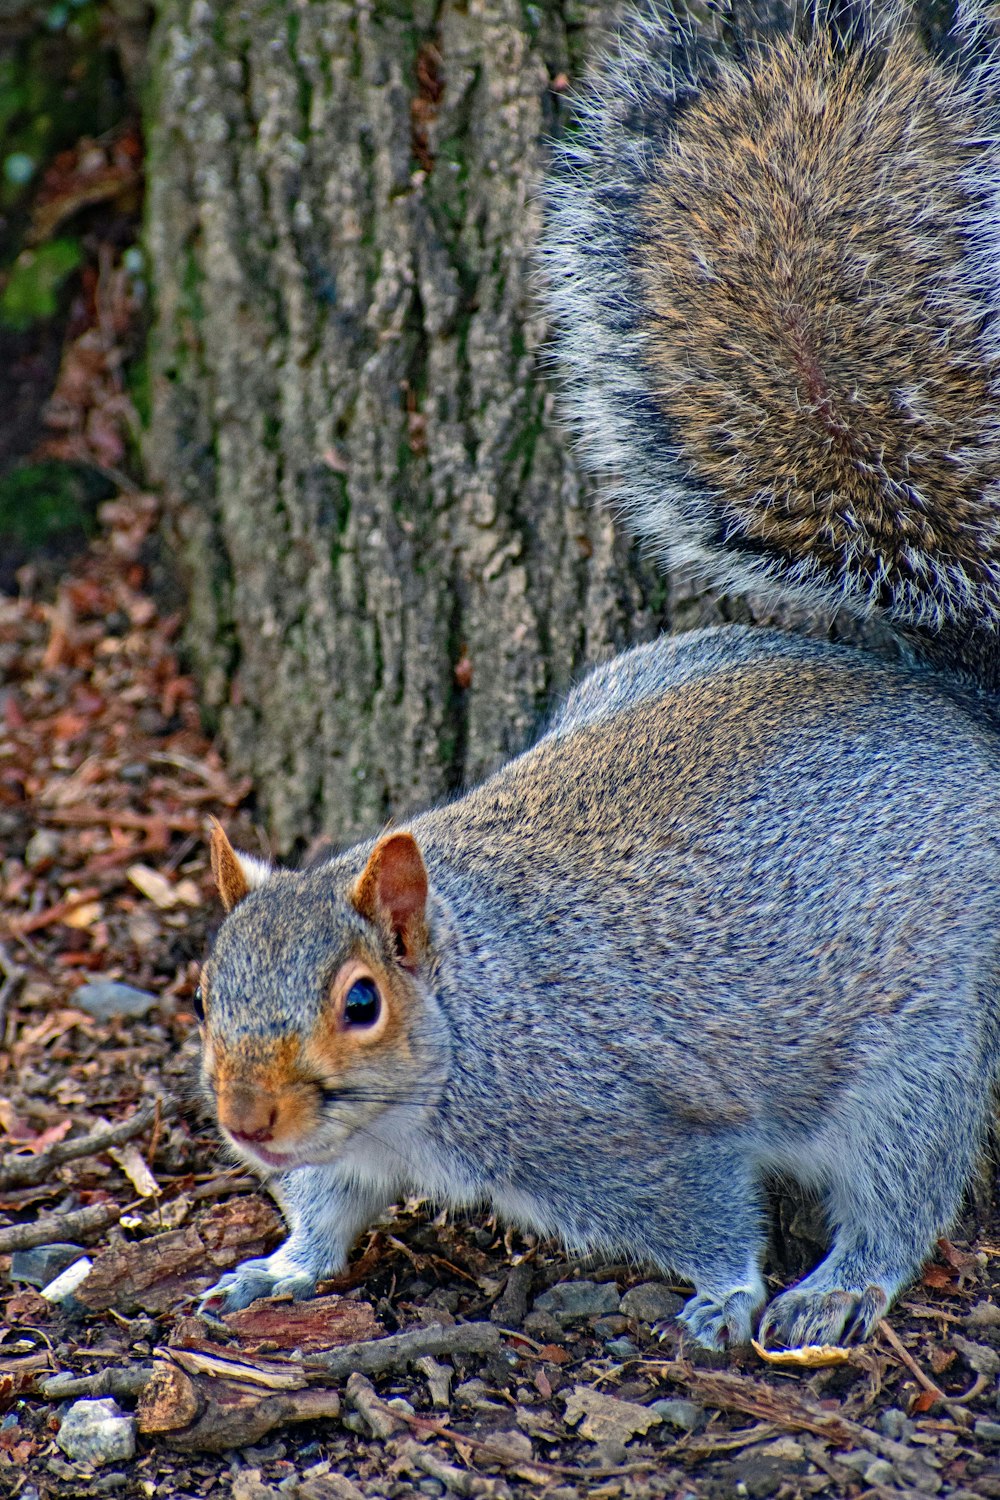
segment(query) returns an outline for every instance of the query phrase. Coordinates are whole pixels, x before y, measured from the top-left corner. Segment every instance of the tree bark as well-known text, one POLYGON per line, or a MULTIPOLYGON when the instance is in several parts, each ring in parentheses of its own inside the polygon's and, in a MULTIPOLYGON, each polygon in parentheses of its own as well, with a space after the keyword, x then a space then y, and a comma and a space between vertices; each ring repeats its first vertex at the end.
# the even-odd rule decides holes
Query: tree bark
POLYGON ((478 778, 520 746, 582 666, 661 629, 674 618, 666 583, 638 560, 580 473, 557 417, 531 258, 541 214, 537 191, 562 92, 612 13, 612 5, 534 6, 499 0, 409 6, 350 0, 252 0, 215 7, 204 0, 162 0, 155 37, 149 131, 148 241, 156 290, 148 456, 167 493, 169 536, 190 599, 186 648, 234 769, 253 773, 262 814, 279 852, 318 830, 348 840, 478 778))
MULTIPOLYGON (((616 17, 619 0, 240 0, 159 0, 148 114, 148 245, 157 297, 152 335, 148 461, 166 496, 168 537, 188 598, 186 644, 206 712, 219 731, 233 771, 253 774, 260 815, 279 854, 319 831, 348 841, 476 780, 523 744, 582 667, 661 630, 723 617, 715 601, 642 562, 580 471, 559 418, 533 264, 548 138, 562 126, 563 97, 616 17)), ((741 604, 722 613, 762 616, 741 604)))

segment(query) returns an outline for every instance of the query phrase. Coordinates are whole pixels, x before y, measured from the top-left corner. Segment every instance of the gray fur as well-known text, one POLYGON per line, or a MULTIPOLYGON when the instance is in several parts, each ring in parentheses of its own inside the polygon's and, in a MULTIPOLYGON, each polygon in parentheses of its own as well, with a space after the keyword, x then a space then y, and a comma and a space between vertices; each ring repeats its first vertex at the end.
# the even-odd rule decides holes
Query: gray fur
MULTIPOLYGON (((479 1202, 576 1248, 622 1253, 691 1279, 697 1292, 683 1315, 695 1336, 710 1346, 746 1338, 761 1300, 761 1182, 781 1171, 821 1190, 829 1207, 833 1249, 802 1287, 771 1304, 767 1327, 773 1337, 827 1340, 867 1328, 913 1274, 952 1219, 981 1142, 998 1055, 997 933, 1000 928, 1000 744, 970 702, 933 679, 844 648, 738 629, 702 632, 631 651, 585 680, 542 741, 468 796, 409 824, 430 872, 429 951, 420 969, 412 1067, 366 1077, 366 1102, 334 1101, 281 1190, 293 1234, 274 1258, 242 1268, 212 1291, 238 1306, 268 1283, 301 1293, 343 1265, 353 1235, 390 1200, 411 1191, 456 1206, 479 1202)), ((372 848, 370 843, 304 874, 276 873, 228 917, 209 965, 208 1032, 252 1049, 267 1032, 309 1034, 321 1015, 329 977, 348 956, 386 943, 346 899, 372 848)))

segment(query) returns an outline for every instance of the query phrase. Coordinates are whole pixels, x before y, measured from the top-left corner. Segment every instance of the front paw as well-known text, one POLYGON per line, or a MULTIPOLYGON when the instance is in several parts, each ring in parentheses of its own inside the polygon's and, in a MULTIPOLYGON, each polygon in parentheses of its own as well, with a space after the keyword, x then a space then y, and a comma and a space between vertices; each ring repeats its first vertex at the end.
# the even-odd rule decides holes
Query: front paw
POLYGON ((315 1294, 317 1279, 312 1272, 291 1262, 279 1250, 273 1256, 245 1261, 234 1270, 223 1275, 200 1299, 197 1310, 216 1314, 239 1311, 260 1298, 290 1295, 296 1300, 306 1300, 315 1294))

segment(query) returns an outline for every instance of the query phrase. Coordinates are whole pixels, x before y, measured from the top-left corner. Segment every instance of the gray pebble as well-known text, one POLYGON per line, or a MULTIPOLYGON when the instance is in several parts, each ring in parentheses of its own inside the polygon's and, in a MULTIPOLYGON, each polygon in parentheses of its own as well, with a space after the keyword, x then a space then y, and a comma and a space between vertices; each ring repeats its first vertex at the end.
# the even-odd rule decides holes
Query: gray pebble
POLYGON ((703 1408, 693 1401, 678 1398, 676 1399, 661 1399, 651 1403, 650 1410, 658 1414, 662 1421, 680 1430, 692 1432, 699 1430, 705 1423, 705 1414, 703 1408))
POLYGON ((628 1359, 635 1358, 639 1353, 639 1349, 633 1341, 626 1337, 619 1337, 614 1339, 606 1341, 604 1347, 608 1354, 617 1359, 628 1359))
POLYGON ((726 1466, 728 1477, 736 1493, 744 1492, 753 1500, 765 1500, 776 1493, 789 1479, 789 1466, 786 1461, 749 1454, 726 1466))
POLYGON ((64 1243, 55 1243, 26 1250, 14 1252, 11 1259, 10 1276, 12 1280, 26 1283, 39 1288, 47 1286, 66 1268, 86 1253, 81 1247, 64 1243))
POLYGON ((864 1475, 869 1467, 876 1462, 876 1455, 867 1450, 859 1449, 838 1455, 838 1461, 864 1475))
POLYGON ((986 1419, 980 1419, 975 1422, 975 1434, 981 1441, 991 1444, 1000 1444, 1000 1423, 986 1419))
POLYGON ((600 1339, 605 1340, 611 1339, 627 1333, 629 1327, 628 1320, 616 1314, 603 1316, 594 1320, 592 1325, 595 1336, 600 1339))
POLYGON ((52 831, 40 828, 30 838, 24 851, 24 863, 30 869, 34 869, 59 855, 62 841, 59 835, 52 831))
POLYGON ((642 1322, 653 1323, 676 1316, 684 1304, 684 1299, 660 1282, 647 1282, 631 1288, 622 1296, 620 1304, 621 1312, 627 1316, 642 1322))
POLYGON ((896 1472, 893 1465, 885 1459, 877 1458, 864 1471, 864 1479, 867 1484, 891 1487, 896 1483, 896 1472))
POLYGON ((72 996, 73 1003, 97 1019, 108 1019, 115 1016, 142 1017, 159 1002, 157 996, 122 983, 111 981, 97 981, 83 985, 72 996))
POLYGON ((563 1334, 562 1326, 550 1313, 533 1310, 526 1315, 522 1321, 523 1330, 541 1343, 551 1343, 561 1341, 563 1334))
POLYGON ((877 1424, 880 1432, 885 1436, 898 1441, 907 1440, 915 1430, 914 1424, 901 1409, 889 1408, 879 1415, 877 1424))
POLYGON ((534 1310, 551 1313, 560 1324, 619 1311, 619 1295, 613 1282, 603 1283, 582 1280, 570 1282, 558 1283, 535 1299, 534 1310))
POLYGON ((136 1422, 134 1417, 125 1415, 112 1398, 86 1399, 75 1402, 64 1415, 56 1439, 60 1448, 71 1461, 97 1466, 130 1459, 134 1456, 136 1443, 136 1422))

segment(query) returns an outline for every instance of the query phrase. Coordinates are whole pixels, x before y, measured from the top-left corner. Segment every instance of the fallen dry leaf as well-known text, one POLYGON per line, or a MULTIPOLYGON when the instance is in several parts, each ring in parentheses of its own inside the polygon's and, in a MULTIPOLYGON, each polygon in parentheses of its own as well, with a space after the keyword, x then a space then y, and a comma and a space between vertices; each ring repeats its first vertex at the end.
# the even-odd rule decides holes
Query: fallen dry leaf
POLYGON ((136 888, 162 910, 170 910, 179 905, 198 906, 202 900, 195 882, 187 880, 175 884, 159 872, 143 864, 132 864, 126 871, 127 877, 136 888))
POLYGON ((803 1368, 816 1368, 848 1363, 851 1357, 851 1350, 842 1346, 808 1345, 790 1349, 767 1349, 755 1339, 750 1341, 754 1350, 762 1360, 772 1364, 782 1364, 803 1368))
POLYGON ((151 1197, 158 1196, 160 1192, 159 1186, 138 1148, 132 1142, 122 1147, 110 1147, 108 1153, 118 1164, 140 1197, 151 1197))

